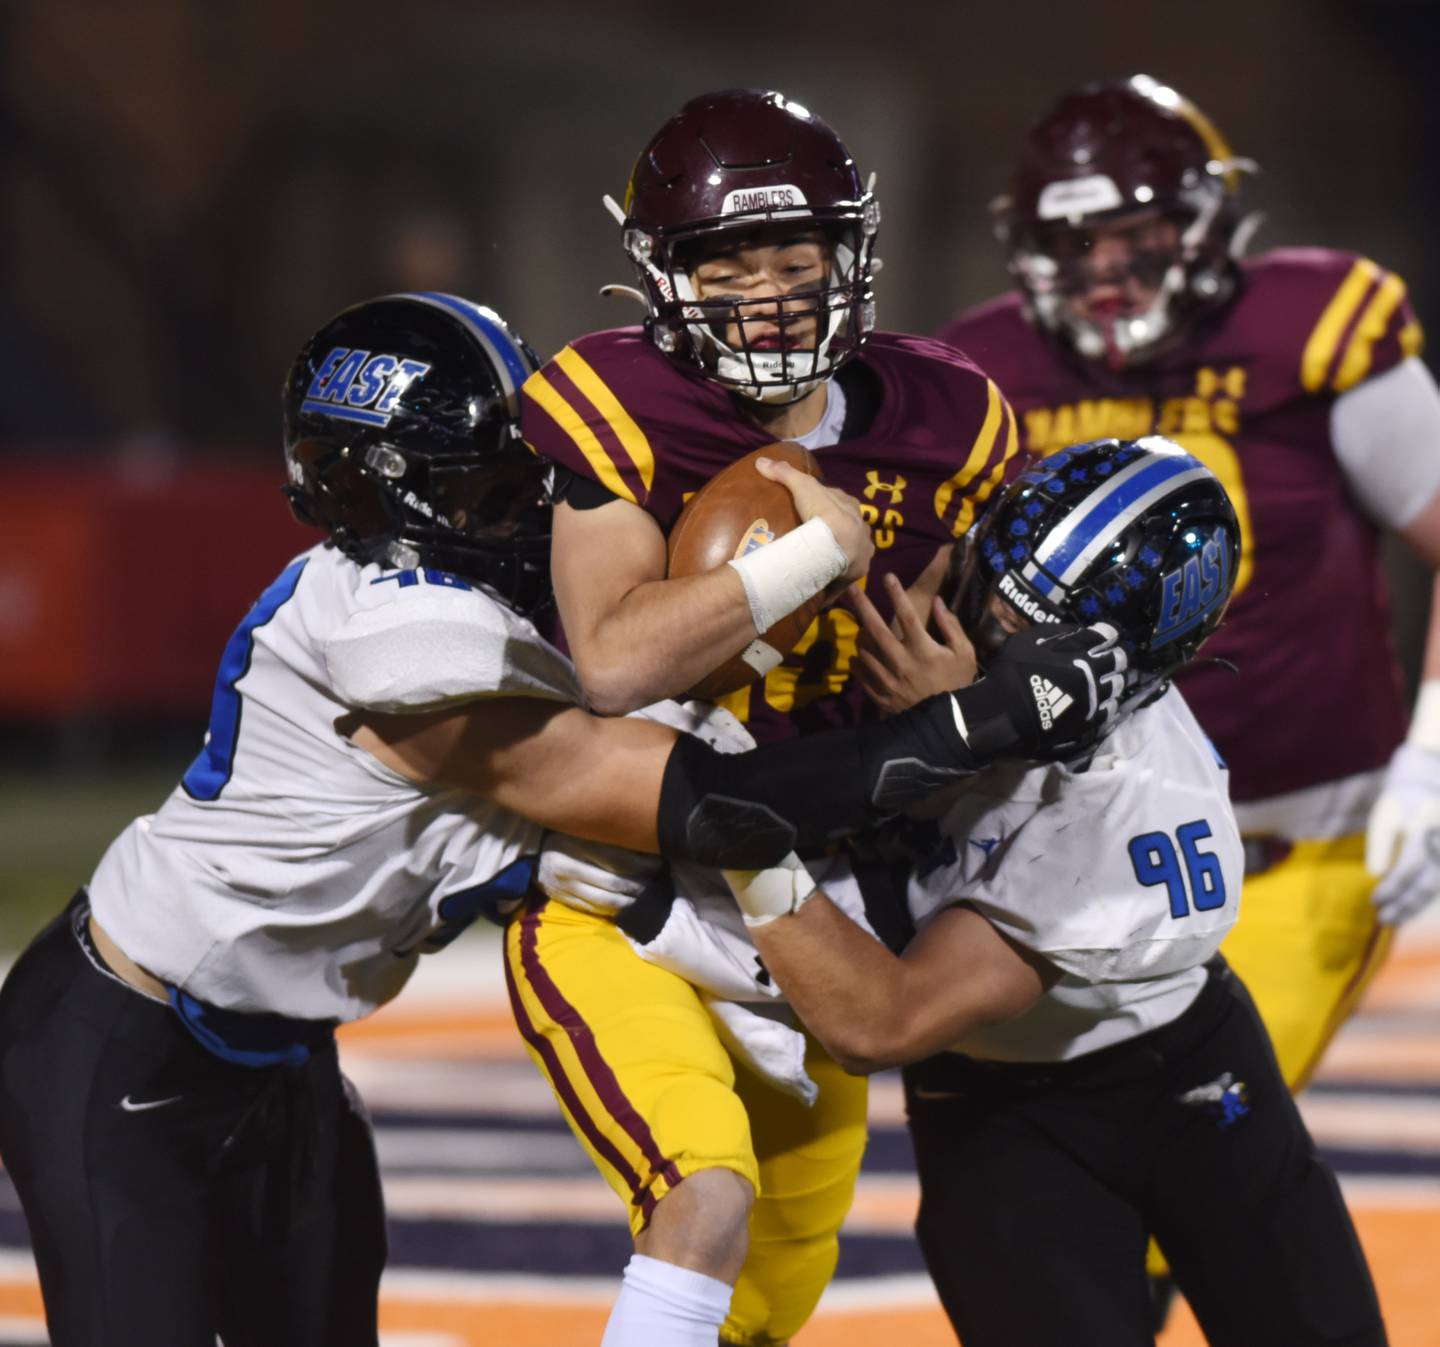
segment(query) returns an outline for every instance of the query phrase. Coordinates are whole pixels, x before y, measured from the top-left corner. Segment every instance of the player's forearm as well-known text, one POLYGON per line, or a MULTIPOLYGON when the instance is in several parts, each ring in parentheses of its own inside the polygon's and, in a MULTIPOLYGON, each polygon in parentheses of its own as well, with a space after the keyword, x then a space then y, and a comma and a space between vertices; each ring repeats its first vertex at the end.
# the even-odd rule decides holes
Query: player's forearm
POLYGON ((753 929, 751 933, 764 965, 808 1029, 846 1070, 861 1075, 909 1060, 915 1047, 906 1011, 909 1001, 905 963, 854 923, 822 893, 817 893, 795 912, 753 929))
POLYGON ((592 708, 601 714, 621 715, 667 697, 678 697, 756 638, 744 586, 732 568, 725 567, 701 575, 640 583, 599 614, 580 594, 560 604, 575 666, 592 708), (572 623, 571 609, 579 614, 572 623))
POLYGON ((679 739, 664 772, 658 829, 664 854, 722 868, 763 868, 790 851, 808 852, 835 837, 860 830, 901 811, 1004 757, 1043 757, 1042 734, 1027 735, 1019 718, 1030 714, 1031 693, 1022 682, 1018 689, 993 675, 957 692, 934 696, 887 721, 787 740, 735 755, 720 755, 695 739, 679 739))

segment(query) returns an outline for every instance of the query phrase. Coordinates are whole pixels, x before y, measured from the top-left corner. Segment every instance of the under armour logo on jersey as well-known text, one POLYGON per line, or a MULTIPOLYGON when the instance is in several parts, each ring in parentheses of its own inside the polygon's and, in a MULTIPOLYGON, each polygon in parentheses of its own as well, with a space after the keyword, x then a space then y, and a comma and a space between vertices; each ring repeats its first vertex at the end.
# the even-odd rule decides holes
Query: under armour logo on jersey
POLYGON ((1043 731, 1051 729, 1053 722, 1073 704, 1073 697, 1040 675, 1032 673, 1030 683, 1043 731))
POLYGON ((1176 1095, 1178 1103, 1199 1108, 1215 1119, 1218 1127, 1228 1128, 1251 1112, 1246 1083, 1237 1079, 1232 1072, 1226 1071, 1213 1081, 1176 1095))
POLYGON ((433 368, 431 364, 397 355, 336 347, 317 365, 302 405, 302 411, 374 426, 387 426, 395 411, 399 398, 413 383, 422 378, 433 368))
POLYGON ((867 486, 862 490, 866 500, 873 500, 878 493, 883 492, 887 493, 892 506, 897 505, 902 501, 908 484, 907 479, 897 473, 894 482, 881 481, 878 470, 871 469, 866 472, 867 486))

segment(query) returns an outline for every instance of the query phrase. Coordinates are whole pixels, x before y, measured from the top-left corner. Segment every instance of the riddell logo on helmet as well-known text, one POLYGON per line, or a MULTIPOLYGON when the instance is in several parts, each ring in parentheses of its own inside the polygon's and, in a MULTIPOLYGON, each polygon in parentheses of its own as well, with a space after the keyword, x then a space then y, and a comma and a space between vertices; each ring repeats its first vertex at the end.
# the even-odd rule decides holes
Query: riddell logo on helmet
POLYGON ((1056 624, 1061 622, 1061 618, 1045 609, 1037 599, 1026 591, 1013 577, 1010 572, 1001 575, 997 588, 1000 594, 1014 607, 1034 622, 1045 624, 1056 624))
POLYGON ((796 186, 787 183, 759 188, 749 189, 736 189, 727 194, 721 207, 721 214, 743 213, 800 207, 807 205, 805 194, 796 186))

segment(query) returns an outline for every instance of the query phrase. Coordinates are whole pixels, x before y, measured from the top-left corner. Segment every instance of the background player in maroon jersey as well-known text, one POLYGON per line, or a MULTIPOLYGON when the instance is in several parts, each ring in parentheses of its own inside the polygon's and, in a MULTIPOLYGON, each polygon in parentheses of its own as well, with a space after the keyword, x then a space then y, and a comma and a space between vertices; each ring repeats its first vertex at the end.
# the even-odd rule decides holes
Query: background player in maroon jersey
MULTIPOLYGON (((1016 451, 1015 420, 995 385, 964 357, 930 340, 873 330, 872 273, 879 209, 839 137, 805 108, 776 92, 732 91, 696 98, 663 126, 638 157, 619 216, 648 316, 644 325, 593 334, 571 343, 523 386, 522 425, 531 447, 568 470, 551 553, 557 601, 580 677, 595 708, 622 712, 683 691, 806 598, 870 568, 870 589, 888 614, 884 574, 911 585, 968 524, 1016 451), (781 437, 815 450, 834 494, 795 473, 779 473, 810 520, 791 535, 713 573, 667 581, 664 539, 686 496, 735 459, 781 437)), ((509 959, 518 995, 528 1007, 558 1001, 617 1045, 605 1092, 586 1094, 536 1055, 560 1094, 580 1102, 566 1112, 602 1170, 627 1202, 635 1186, 605 1156, 622 1155, 651 1206, 631 1203, 636 1249, 605 1342, 700 1341, 730 1308, 721 1336, 730 1343, 782 1343, 804 1323, 835 1266, 838 1228, 849 1205, 865 1139, 866 1090, 816 1047, 806 1063, 820 1090, 810 1109, 734 1067, 712 1033, 667 1036, 640 1026, 673 1023, 693 989, 641 960, 606 919, 551 903, 531 915, 534 960, 509 959), (637 1153, 632 1139, 636 1117, 653 1127, 681 1138, 672 1154, 637 1153), (677 1324, 683 1305, 700 1306, 700 1319, 677 1324)), ((836 604, 818 615, 791 656, 725 703, 763 740, 857 720, 861 695, 847 686, 859 628, 853 613, 836 604)))
POLYGON ((1433 608, 1423 686, 1408 732, 1377 549, 1378 529, 1396 530, 1430 566, 1440 566, 1440 394, 1418 357, 1422 336, 1399 278, 1360 256, 1320 249, 1284 249, 1237 261, 1252 226, 1236 212, 1239 177, 1255 165, 1234 156, 1210 122, 1176 91, 1142 76, 1066 94, 1028 136, 1010 195, 996 204, 1000 231, 1019 290, 960 315, 940 335, 985 364, 1018 411, 1025 448, 1041 455, 1093 436, 1169 434, 1218 472, 1238 510, 1244 556, 1228 621, 1206 652, 1238 667, 1208 661, 1177 680, 1231 769, 1232 790, 1248 853, 1242 917, 1224 952, 1254 992, 1291 1088, 1300 1089, 1382 959, 1392 929, 1436 894, 1440 878, 1440 603, 1433 608))

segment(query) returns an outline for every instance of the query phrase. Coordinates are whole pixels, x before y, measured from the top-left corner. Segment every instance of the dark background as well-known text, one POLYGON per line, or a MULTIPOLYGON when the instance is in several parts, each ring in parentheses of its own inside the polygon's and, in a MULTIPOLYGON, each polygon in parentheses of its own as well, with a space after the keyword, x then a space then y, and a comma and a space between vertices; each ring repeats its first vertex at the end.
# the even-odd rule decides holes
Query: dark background
MULTIPOLYGON (((665 117, 695 92, 734 85, 776 86, 830 120, 877 183, 883 208, 880 322, 923 331, 1007 284, 985 206, 1004 186, 1025 127, 1067 86, 1145 70, 1189 94, 1263 171, 1246 196, 1269 213, 1256 245, 1317 244, 1362 251, 1405 276, 1427 327, 1440 332, 1440 9, 1430 2, 1259 0, 1188 4, 773 3, 766 6, 528 0, 516 4, 302 0, 9 0, 0 10, 0 466, 8 484, 0 503, 0 701, 0 909, 74 886, 116 825, 157 801, 197 747, 219 647, 249 601, 307 536, 286 522, 279 494, 279 382, 300 342, 335 310, 369 295, 411 288, 446 288, 499 307, 545 356, 578 332, 635 320, 639 310, 596 294, 602 282, 631 279, 600 194, 621 195, 633 156, 665 117)), ((1397 636, 1413 677, 1428 596, 1417 570, 1396 558, 1397 636)))

